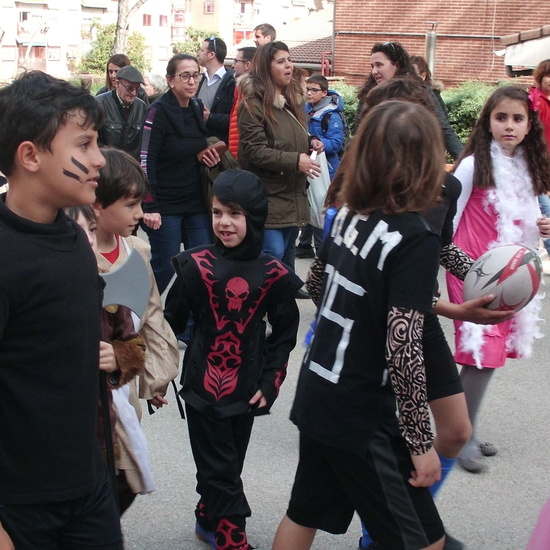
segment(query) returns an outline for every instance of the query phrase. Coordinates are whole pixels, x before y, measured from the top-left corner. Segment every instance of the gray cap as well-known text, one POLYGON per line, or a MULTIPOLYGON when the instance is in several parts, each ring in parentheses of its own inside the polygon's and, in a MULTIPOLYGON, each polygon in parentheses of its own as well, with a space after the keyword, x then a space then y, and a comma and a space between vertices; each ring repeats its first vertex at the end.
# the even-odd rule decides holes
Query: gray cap
POLYGON ((139 83, 144 84, 144 80, 142 75, 139 70, 132 66, 128 65, 119 69, 116 75, 116 79, 123 79, 133 83, 139 83))

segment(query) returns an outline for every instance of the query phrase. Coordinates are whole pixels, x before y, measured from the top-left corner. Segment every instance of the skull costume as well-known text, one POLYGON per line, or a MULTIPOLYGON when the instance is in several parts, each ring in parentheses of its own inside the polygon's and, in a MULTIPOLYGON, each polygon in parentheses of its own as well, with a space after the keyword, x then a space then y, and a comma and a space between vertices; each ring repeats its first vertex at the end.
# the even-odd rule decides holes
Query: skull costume
POLYGON ((240 477, 254 416, 268 413, 284 380, 289 355, 295 345, 299 316, 293 293, 303 284, 299 278, 275 258, 262 253, 264 225, 267 214, 267 195, 260 179, 251 173, 239 170, 229 170, 222 173, 214 183, 212 192, 222 204, 237 203, 244 211, 246 218, 246 235, 240 244, 229 249, 220 242, 182 252, 173 261, 177 278, 167 297, 165 315, 176 334, 183 329, 191 312, 195 320, 192 337, 184 357, 181 395, 186 403, 190 439, 197 468, 197 490, 201 497, 196 511, 198 531, 215 534, 217 548, 246 549, 245 518, 251 515, 240 477), (263 407, 250 406, 249 402, 259 389, 268 403, 263 407), (272 330, 266 338, 266 315, 272 330))

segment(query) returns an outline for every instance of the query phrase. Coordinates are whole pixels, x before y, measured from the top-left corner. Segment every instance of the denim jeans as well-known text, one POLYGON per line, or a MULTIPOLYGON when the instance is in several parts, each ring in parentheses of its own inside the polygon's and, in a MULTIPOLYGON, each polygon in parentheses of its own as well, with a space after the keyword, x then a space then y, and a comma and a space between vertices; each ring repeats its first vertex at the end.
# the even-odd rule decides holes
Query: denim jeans
MULTIPOLYGON (((538 199, 541 212, 546 217, 550 218, 550 197, 546 194, 542 194, 544 195, 539 195, 538 199)), ((544 239, 543 242, 545 248, 550 256, 550 239, 544 239)))
POLYGON ((171 261, 180 251, 181 243, 187 249, 212 243, 211 223, 209 215, 205 213, 197 214, 175 215, 162 215, 162 223, 160 228, 156 230, 144 227, 149 239, 151 247, 151 266, 153 270, 160 295, 166 290, 174 274, 174 270, 171 261))
POLYGON ((264 245, 263 252, 270 254, 279 260, 294 272, 295 270, 295 245, 299 228, 294 226, 277 229, 266 229, 264 233, 264 245))

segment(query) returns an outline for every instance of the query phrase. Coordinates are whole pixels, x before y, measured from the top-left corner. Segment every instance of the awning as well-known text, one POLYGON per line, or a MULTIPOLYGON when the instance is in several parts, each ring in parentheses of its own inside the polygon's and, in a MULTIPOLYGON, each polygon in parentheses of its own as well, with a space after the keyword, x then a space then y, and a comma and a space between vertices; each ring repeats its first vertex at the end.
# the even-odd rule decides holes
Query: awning
POLYGON ((518 67, 526 69, 533 69, 537 67, 540 62, 550 58, 550 24, 546 26, 512 35, 501 37, 501 42, 506 48, 495 53, 498 55, 504 55, 504 64, 513 72, 513 68, 518 67))
MULTIPOLYGON (((33 40, 32 42, 32 46, 35 47, 44 47, 49 46, 47 42, 43 40, 33 40)), ((30 42, 28 39, 19 40, 21 39, 16 39, 17 43, 20 45, 24 46, 28 46, 30 42)))
POLYGON ((540 62, 550 58, 550 36, 546 36, 538 39, 518 43, 507 46, 504 58, 505 65, 512 66, 522 66, 526 68, 536 68, 540 62))

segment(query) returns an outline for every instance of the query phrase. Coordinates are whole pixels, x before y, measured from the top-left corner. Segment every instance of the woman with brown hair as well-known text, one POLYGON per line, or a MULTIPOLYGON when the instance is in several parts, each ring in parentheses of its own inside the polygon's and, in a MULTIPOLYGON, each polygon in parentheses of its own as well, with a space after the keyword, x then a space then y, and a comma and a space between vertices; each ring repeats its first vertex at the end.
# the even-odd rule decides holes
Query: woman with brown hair
POLYGON ((243 96, 238 112, 238 125, 240 137, 238 158, 242 168, 258 175, 262 180, 268 193, 268 212, 264 242, 264 252, 271 254, 294 270, 295 244, 299 228, 309 222, 309 209, 306 191, 307 176, 319 176, 319 164, 310 158, 310 150, 323 151, 323 142, 307 134, 303 94, 293 83, 293 67, 287 45, 277 41, 268 43, 258 49, 250 73, 239 83, 243 96))

